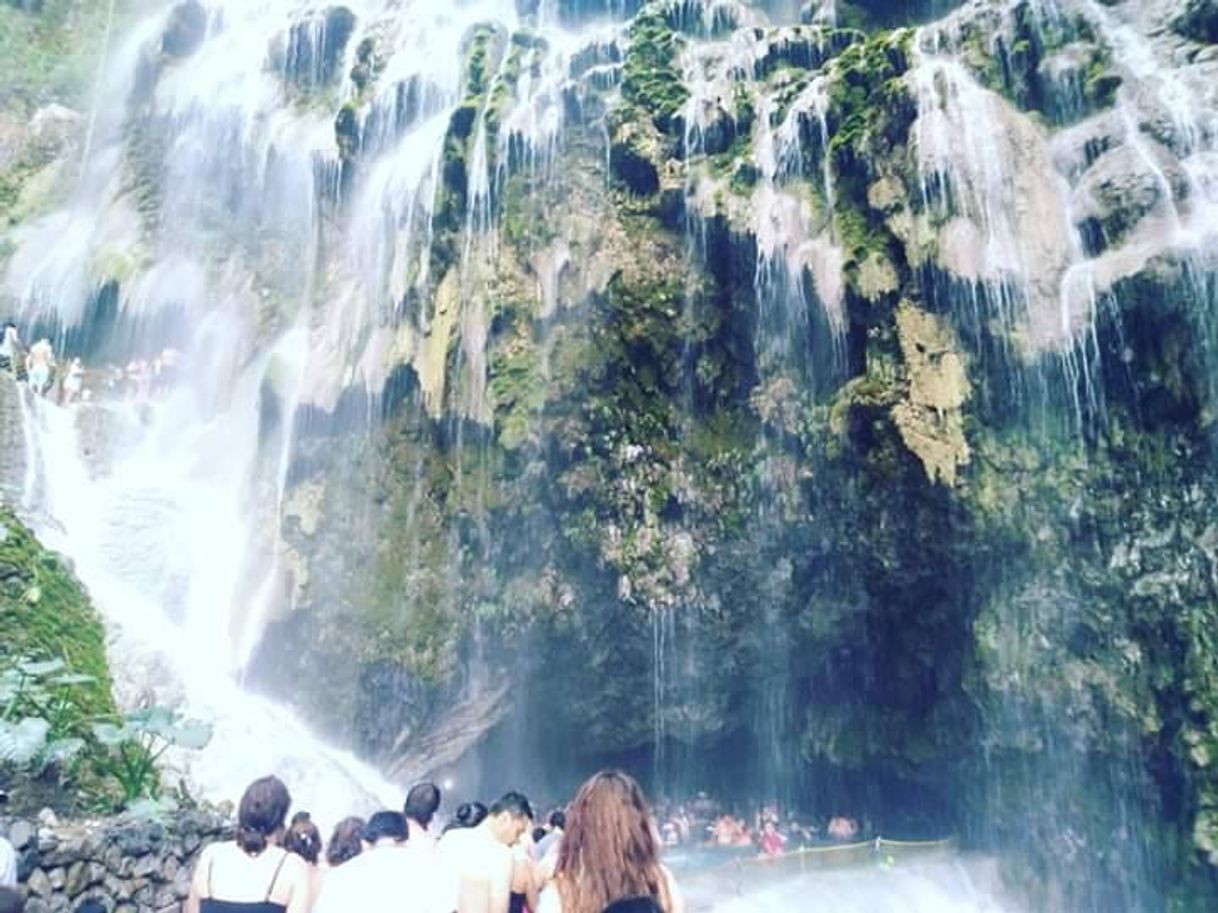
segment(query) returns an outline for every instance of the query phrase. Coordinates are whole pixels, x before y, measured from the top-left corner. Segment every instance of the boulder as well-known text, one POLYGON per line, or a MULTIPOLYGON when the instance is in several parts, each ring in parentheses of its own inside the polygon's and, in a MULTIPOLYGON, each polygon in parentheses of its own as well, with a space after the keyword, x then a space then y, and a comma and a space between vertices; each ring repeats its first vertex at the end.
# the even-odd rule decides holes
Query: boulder
POLYGON ((1183 12, 1173 23, 1175 30, 1185 36, 1204 43, 1213 44, 1218 43, 1218 0, 1189 0, 1183 12))
POLYGON ((659 191, 662 150, 662 141, 659 133, 647 118, 620 120, 613 131, 610 150, 610 166, 614 174, 636 196, 650 196, 659 191))
POLYGON ((1090 252, 1097 253, 1122 241, 1146 216, 1167 210, 1188 193, 1188 181, 1178 162, 1159 146, 1147 141, 1136 146, 1123 146, 1103 154, 1084 175, 1074 192, 1072 210, 1090 252))
POLYGON ((198 0, 187 0, 175 7, 171 13, 161 43, 162 52, 169 58, 186 58, 197 52, 207 37, 209 23, 207 11, 198 0))
POLYGON ((29 822, 22 820, 18 820, 9 828, 8 838, 16 850, 22 851, 28 848, 33 841, 36 835, 35 827, 29 822))
POLYGON ((346 50, 358 21, 355 14, 345 6, 334 6, 320 13, 315 13, 296 23, 289 30, 285 47, 272 51, 272 58, 289 87, 299 91, 306 91, 333 84, 342 73, 346 50))

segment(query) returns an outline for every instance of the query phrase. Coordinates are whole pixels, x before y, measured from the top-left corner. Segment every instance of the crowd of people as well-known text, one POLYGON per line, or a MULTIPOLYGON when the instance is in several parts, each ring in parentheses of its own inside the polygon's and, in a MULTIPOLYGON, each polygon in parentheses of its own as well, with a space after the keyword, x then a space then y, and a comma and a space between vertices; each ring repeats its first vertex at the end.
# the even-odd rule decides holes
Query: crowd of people
POLYGON ((154 358, 134 358, 125 365, 110 365, 91 370, 87 370, 80 357, 73 357, 60 361, 50 340, 44 337, 26 348, 21 339, 19 329, 13 321, 7 321, 0 336, 0 370, 25 383, 34 395, 55 401, 66 406, 102 395, 112 398, 129 398, 143 403, 162 394, 169 389, 181 363, 181 353, 171 347, 165 347, 154 358))
MULTIPOLYGON (((366 819, 351 816, 337 823, 327 841, 308 812, 298 811, 289 819, 292 800, 287 786, 275 776, 262 777, 246 788, 238 806, 234 839, 205 847, 194 866, 185 913, 353 913, 364 910, 395 909, 418 913, 684 913, 684 904, 674 877, 660 862, 660 843, 652 814, 637 783, 625 773, 603 770, 584 783, 568 807, 554 810, 540 823, 526 796, 510 791, 488 806, 476 801, 460 805, 444 826, 437 825, 442 793, 433 783, 422 783, 409 790, 403 809, 380 810, 366 819)), ((23 913, 14 852, 0 839, 0 913, 23 913)), ((99 901, 89 901, 77 910, 92 913, 106 908, 99 901)))
MULTIPOLYGON (((491 804, 461 803, 442 826, 438 821, 442 791, 429 782, 411 788, 401 809, 380 810, 366 819, 351 816, 337 823, 327 840, 308 812, 298 811, 289 819, 292 802, 287 786, 274 776, 251 783, 239 802, 235 839, 205 848, 194 869, 186 913, 339 913, 392 906, 420 913, 684 913, 681 894, 671 872, 659 860, 662 845, 697 845, 774 857, 825 840, 847 843, 860 837, 859 822, 838 814, 829 818, 823 832, 770 804, 757 809, 751 822, 726 811, 703 794, 689 804, 662 805, 657 816, 648 806, 637 783, 625 773, 604 770, 585 782, 569 806, 554 809, 540 821, 526 796, 510 791, 491 804)), ((0 913, 20 913, 15 852, 0 839, 0 913)))
POLYGON ((436 820, 442 796, 435 784, 421 783, 409 791, 403 808, 378 811, 366 819, 352 817, 340 821, 326 840, 308 812, 298 812, 289 818, 292 802, 288 787, 274 776, 251 783, 239 802, 234 840, 205 847, 193 871, 186 913, 337 913, 390 908, 435 913, 683 913, 682 898, 672 874, 660 863, 660 842, 653 817, 635 780, 618 771, 604 771, 587 780, 567 808, 554 810, 540 822, 526 796, 510 791, 488 806, 477 802, 462 804, 442 827, 436 820))
POLYGON ((828 842, 842 843, 858 840, 862 830, 857 820, 843 815, 835 815, 821 820, 822 826, 791 811, 783 813, 775 802, 757 808, 751 816, 738 815, 723 809, 719 803, 704 794, 687 803, 660 805, 660 837, 666 846, 702 846, 743 851, 754 851, 763 856, 771 856, 828 842))

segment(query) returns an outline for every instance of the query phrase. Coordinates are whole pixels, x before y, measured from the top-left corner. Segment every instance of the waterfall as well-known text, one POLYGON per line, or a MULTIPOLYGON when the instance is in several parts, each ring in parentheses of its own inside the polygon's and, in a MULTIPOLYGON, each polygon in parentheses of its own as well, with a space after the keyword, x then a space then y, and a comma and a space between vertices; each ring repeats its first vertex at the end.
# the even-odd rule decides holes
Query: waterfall
MULTIPOLYGON (((0 234, 0 291, 23 331, 86 363, 89 397, 73 406, 22 396, 21 501, 40 538, 69 557, 110 625, 116 686, 125 706, 155 699, 215 724, 212 747, 171 761, 197 792, 221 800, 273 769, 320 819, 397 803, 404 782, 426 775, 497 788, 621 762, 674 802, 705 789, 827 816, 869 811, 913 832, 959 829, 963 845, 1009 855, 1069 901, 1155 913, 1169 889, 1167 857, 1198 863, 1215 820, 1208 759, 1218 727, 1208 650, 1214 544, 1209 498, 1218 356, 1218 56, 1178 32, 1169 0, 914 0, 898 3, 773 0, 162 0, 128 15, 111 3, 89 114, 62 153, 72 177, 0 234), (1170 814, 1197 827, 1192 841, 1158 826, 1170 814)), ((713 909, 976 911, 1013 908, 965 858, 780 881, 739 898, 720 883, 713 909)))
MULTIPOLYGON (((51 329, 63 355, 81 354, 98 376, 93 403, 64 410, 49 403, 28 403, 26 507, 50 543, 71 557, 116 633, 121 693, 130 702, 155 697, 209 720, 218 732, 201 758, 179 758, 197 789, 214 798, 235 797, 248 779, 272 769, 291 777, 314 812, 333 819, 348 811, 396 803, 394 786, 338 750, 327 749, 286 707, 241 690, 269 620, 291 610, 295 580, 280 533, 302 409, 334 408, 343 390, 364 389, 371 411, 387 377, 383 353, 413 325, 420 338, 456 315, 400 313, 429 280, 435 203, 450 116, 464 91, 460 48, 482 22, 507 35, 519 25, 512 0, 486 0, 452 9, 374 1, 353 4, 345 14, 312 12, 308 3, 213 1, 205 31, 182 57, 162 53, 161 36, 174 12, 166 8, 135 24, 104 60, 79 181, 64 205, 23 227, 3 283, 20 301, 25 326, 51 329), (367 164, 336 200, 332 175, 349 166, 324 105, 355 100, 344 86, 362 40, 375 35, 382 75, 355 129, 367 164), (151 371, 170 351, 181 354, 176 368, 152 396, 122 372, 151 371), (99 321, 96 290, 107 283, 120 287, 117 311, 99 321), (320 266, 325 248, 348 251, 320 266), (351 212, 336 225, 335 206, 351 212), (117 180, 125 168, 137 185, 117 180)), ((583 46, 556 32, 554 53, 532 60, 519 98, 491 149, 485 117, 479 116, 463 232, 466 261, 485 255, 473 244, 488 233, 496 154, 501 168, 514 142, 526 150, 523 157, 542 169, 562 129, 559 92, 567 56, 583 46)), ((472 309, 459 318, 469 374, 484 377, 485 318, 472 309)), ((444 350, 409 351, 423 377, 444 371, 444 350)), ((485 409, 476 386, 467 392, 469 413, 480 418, 485 409)))

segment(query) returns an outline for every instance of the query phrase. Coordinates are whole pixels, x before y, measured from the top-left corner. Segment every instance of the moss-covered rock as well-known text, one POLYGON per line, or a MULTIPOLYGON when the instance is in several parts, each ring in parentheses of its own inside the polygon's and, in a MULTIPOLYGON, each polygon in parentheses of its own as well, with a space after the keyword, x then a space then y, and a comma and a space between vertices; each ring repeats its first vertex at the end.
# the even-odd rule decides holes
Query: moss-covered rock
POLYGON ((40 660, 63 660, 71 672, 90 677, 91 681, 74 690, 79 711, 87 716, 108 717, 116 713, 105 646, 105 630, 82 587, 62 558, 42 548, 29 530, 8 509, 0 509, 0 622, 5 633, 0 645, 0 661, 21 658, 40 660))
POLYGON ((653 0, 633 19, 630 29, 630 38, 625 60, 625 70, 622 91, 625 102, 650 118, 660 132, 666 132, 672 128, 675 117, 689 96, 677 62, 683 42, 665 16, 665 2, 653 0))

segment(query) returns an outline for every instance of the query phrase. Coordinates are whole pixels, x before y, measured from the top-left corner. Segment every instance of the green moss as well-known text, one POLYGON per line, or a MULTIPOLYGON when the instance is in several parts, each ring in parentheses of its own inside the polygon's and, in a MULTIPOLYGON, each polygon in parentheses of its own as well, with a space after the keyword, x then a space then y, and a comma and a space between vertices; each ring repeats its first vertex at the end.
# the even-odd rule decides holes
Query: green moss
POLYGON ((1114 104, 1118 90, 1123 83, 1122 77, 1112 69, 1112 63, 1109 54, 1099 54, 1092 60, 1083 85, 1084 96, 1091 108, 1096 110, 1109 107, 1114 104))
MULTIPOLYGON (((82 0, 45 0, 41 13, 35 14, 22 12, 10 3, 0 3, 0 106, 29 110, 53 100, 75 105, 78 94, 93 75, 105 32, 107 4, 82 0)), ((119 19, 115 26, 121 29, 129 5, 120 1, 116 11, 119 19)))
POLYGON ((849 287, 865 299, 873 296, 872 282, 864 282, 866 265, 889 264, 898 271, 898 287, 902 284, 905 262, 902 245, 892 232, 885 213, 873 209, 868 193, 881 164, 891 169, 900 159, 917 111, 906 81, 914 35, 910 29, 879 33, 863 43, 849 46, 834 63, 830 91, 829 119, 832 136, 829 147, 837 176, 834 221, 846 258, 844 270, 849 287))
POLYGON ((62 659, 71 672, 92 677, 92 683, 79 686, 78 704, 85 713, 98 717, 110 717, 116 713, 106 652, 104 628, 82 587, 59 557, 43 549, 30 532, 8 510, 0 509, 0 527, 4 532, 0 547, 0 628, 5 633, 0 641, 0 658, 62 659))
POLYGON ((678 62, 683 41, 668 22, 663 11, 664 4, 653 0, 635 18, 630 29, 630 43, 625 62, 622 92, 625 101, 650 117, 660 132, 668 132, 673 126, 674 118, 689 97, 678 62))

